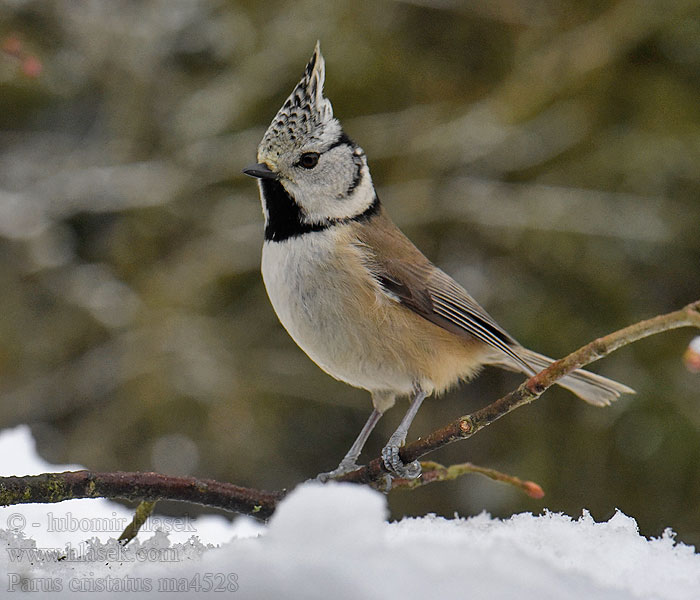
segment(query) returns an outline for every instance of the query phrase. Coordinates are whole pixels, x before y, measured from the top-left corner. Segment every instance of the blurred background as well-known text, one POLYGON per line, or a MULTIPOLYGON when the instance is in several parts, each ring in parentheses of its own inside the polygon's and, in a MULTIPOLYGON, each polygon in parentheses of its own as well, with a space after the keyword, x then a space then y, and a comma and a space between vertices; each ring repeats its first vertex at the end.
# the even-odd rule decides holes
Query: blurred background
MULTIPOLYGON (((560 358, 597 336, 700 298, 700 7, 696 0, 375 0, 319 1, 173 0, 0 0, 0 428, 29 423, 44 458, 57 463, 81 463, 94 470, 149 470, 214 478, 260 488, 283 489, 336 466, 370 413, 369 395, 325 376, 295 345, 277 321, 258 273, 263 225, 256 183, 240 173, 252 161, 264 130, 301 75, 318 38, 327 62, 326 92, 346 130, 366 151, 381 198, 393 218, 429 257, 457 279, 523 344, 560 358)), ((639 391, 605 410, 588 406, 562 390, 554 390, 474 437, 430 457, 445 463, 471 461, 539 482, 548 494, 539 501, 477 476, 389 496, 392 515, 539 512, 546 508, 576 516, 587 507, 596 519, 608 519, 617 507, 637 519, 645 536, 673 527, 682 541, 700 544, 700 376, 685 367, 681 356, 695 332, 679 329, 627 347, 593 367, 639 391)), ((410 431, 415 438, 497 398, 521 382, 517 375, 492 369, 443 398, 427 401, 410 431)), ((402 415, 403 403, 382 420, 364 456, 376 456, 402 415)), ((197 507, 163 504, 159 510, 196 512, 197 507)))

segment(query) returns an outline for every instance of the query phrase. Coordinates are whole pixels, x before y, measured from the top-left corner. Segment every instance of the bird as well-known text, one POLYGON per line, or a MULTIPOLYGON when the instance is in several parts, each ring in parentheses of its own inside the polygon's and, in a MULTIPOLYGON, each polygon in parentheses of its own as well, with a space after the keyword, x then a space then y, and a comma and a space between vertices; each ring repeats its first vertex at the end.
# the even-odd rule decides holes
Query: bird
MULTIPOLYGON (((265 223, 261 267, 265 288, 278 319, 298 346, 324 371, 341 382, 370 391, 373 409, 365 425, 337 468, 317 476, 323 482, 357 469, 362 448, 382 415, 395 404, 397 397, 410 397, 409 409, 381 451, 382 461, 389 477, 416 478, 422 473, 419 462, 404 463, 399 454, 415 415, 428 395, 437 395, 475 376, 483 365, 493 365, 530 376, 548 366, 553 360, 521 345, 495 321, 459 283, 431 262, 390 219, 373 184, 365 151, 349 137, 334 114, 331 103, 324 95, 325 63, 318 41, 302 77, 269 125, 257 149, 257 163, 242 170, 244 174, 257 178, 265 223)), ((577 370, 556 382, 592 405, 605 406, 623 394, 635 392, 628 386, 584 370, 577 370)))

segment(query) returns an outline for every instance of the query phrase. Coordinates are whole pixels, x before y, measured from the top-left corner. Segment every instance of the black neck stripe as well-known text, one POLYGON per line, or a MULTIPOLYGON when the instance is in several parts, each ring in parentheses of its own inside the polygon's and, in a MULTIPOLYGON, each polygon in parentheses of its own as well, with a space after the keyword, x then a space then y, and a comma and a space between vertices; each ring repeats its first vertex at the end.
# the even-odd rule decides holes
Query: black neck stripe
POLYGON ((354 156, 355 160, 354 162, 355 166, 355 173, 352 181, 345 193, 346 197, 350 196, 358 186, 362 180, 363 176, 363 165, 361 157, 354 156))
POLYGON ((304 221, 301 209, 287 192, 279 181, 266 179, 260 180, 263 198, 267 214, 267 221, 265 229, 265 240, 279 242, 308 233, 320 231, 339 225, 350 223, 354 221, 361 222, 370 218, 378 212, 380 207, 379 200, 375 193, 374 199, 370 206, 361 213, 350 217, 328 219, 320 223, 309 223, 304 221))

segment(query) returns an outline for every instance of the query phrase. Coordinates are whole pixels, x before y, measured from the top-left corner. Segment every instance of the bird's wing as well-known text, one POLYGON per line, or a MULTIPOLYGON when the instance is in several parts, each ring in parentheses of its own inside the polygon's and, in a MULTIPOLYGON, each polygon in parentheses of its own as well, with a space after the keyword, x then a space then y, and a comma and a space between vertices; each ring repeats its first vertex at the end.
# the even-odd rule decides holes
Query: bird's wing
POLYGON ((389 297, 426 319, 443 328, 459 335, 475 338, 506 354, 523 367, 525 371, 534 374, 534 370, 517 352, 519 345, 464 289, 445 273, 433 265, 417 265, 394 259, 384 260, 379 269, 373 270, 373 274, 383 290, 389 297))
POLYGON ((358 240, 366 251, 370 272, 388 297, 442 328, 461 336, 477 339, 506 354, 524 369, 525 373, 534 373, 533 369, 518 353, 519 344, 456 282, 448 275, 432 264, 395 225, 381 212, 369 224, 360 226, 358 240))
MULTIPOLYGON (((442 328, 462 336, 480 340, 502 353, 493 356, 487 362, 504 368, 532 374, 551 365, 552 359, 522 347, 504 330, 493 319, 459 284, 429 261, 389 219, 381 210, 371 222, 359 223, 356 229, 358 241, 364 250, 367 268, 384 294, 388 297, 442 328)), ((596 374, 579 369, 557 381, 559 385, 568 389, 589 403, 600 406, 607 405, 622 394, 635 392, 631 388, 596 374)))

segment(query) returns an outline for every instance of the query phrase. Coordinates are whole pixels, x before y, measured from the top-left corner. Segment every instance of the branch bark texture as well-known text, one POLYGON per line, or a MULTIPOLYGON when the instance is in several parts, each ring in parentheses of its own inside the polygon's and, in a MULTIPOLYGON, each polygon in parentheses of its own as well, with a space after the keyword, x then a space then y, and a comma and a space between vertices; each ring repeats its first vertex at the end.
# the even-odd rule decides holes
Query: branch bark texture
POLYGON ((84 470, 19 477, 0 477, 0 506, 29 503, 54 503, 70 499, 103 497, 139 501, 176 500, 209 506, 265 519, 271 515, 280 499, 285 495, 284 491, 270 492, 242 487, 213 480, 184 477, 172 477, 150 472, 128 472, 100 473, 84 470))

